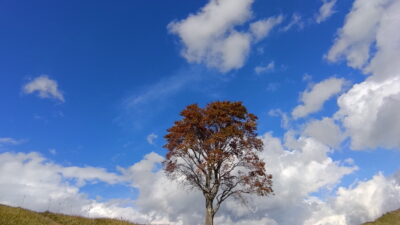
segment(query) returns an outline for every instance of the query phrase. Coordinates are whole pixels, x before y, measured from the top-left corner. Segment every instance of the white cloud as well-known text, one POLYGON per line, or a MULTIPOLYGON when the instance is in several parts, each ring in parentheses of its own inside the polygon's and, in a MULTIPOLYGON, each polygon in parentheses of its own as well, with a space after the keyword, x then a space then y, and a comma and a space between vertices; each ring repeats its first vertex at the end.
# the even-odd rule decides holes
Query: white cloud
POLYGON ((0 158, 0 197, 0 203, 15 206, 19 206, 33 210, 40 211, 50 210, 56 212, 93 217, 107 217, 122 218, 140 222, 148 222, 149 218, 142 215, 132 208, 121 206, 127 203, 121 200, 115 200, 103 202, 88 199, 86 195, 80 191, 80 187, 87 182, 94 182, 99 181, 111 184, 125 181, 126 179, 113 173, 106 172, 103 168, 85 167, 64 167, 49 161, 37 153, 1 153, 0 158))
POLYGON ((281 119, 281 128, 288 129, 290 125, 291 120, 290 119, 290 118, 286 113, 279 109, 273 109, 269 111, 268 114, 270 116, 280 117, 281 119))
POLYGON ((43 157, 37 153, 31 153, 27 154, 23 153, 5 153, 1 154, 2 178, 6 180, 17 181, 22 184, 25 183, 29 183, 33 182, 46 174, 47 179, 52 179, 61 176, 65 178, 75 179, 79 184, 83 184, 88 181, 102 181, 110 184, 114 184, 122 181, 120 177, 115 174, 106 172, 103 168, 87 167, 63 167, 48 161, 43 157), (8 166, 12 164, 12 168, 8 166), (19 178, 16 180, 13 178, 19 178))
POLYGON ((296 107, 292 112, 292 116, 296 119, 303 117, 320 110, 325 102, 326 101, 335 95, 341 92, 345 83, 345 79, 333 78, 329 78, 316 84, 309 90, 304 91, 301 96, 301 100, 302 104, 296 107))
POLYGON ((283 17, 281 14, 280 16, 268 18, 269 19, 260 20, 250 24, 250 31, 253 35, 255 39, 255 41, 258 41, 264 39, 270 32, 273 28, 283 22, 283 17))
POLYGON ((222 1, 211 0, 208 4, 201 9, 197 14, 192 14, 187 18, 181 21, 169 23, 168 27, 171 32, 179 36, 184 46, 182 54, 189 62, 204 63, 211 67, 217 68, 224 72, 234 69, 240 68, 243 64, 250 47, 250 38, 247 34, 235 31, 233 28, 237 25, 241 25, 249 19, 252 13, 250 8, 254 0, 220 0, 222 1), (232 49, 228 48, 235 43, 240 44, 232 49))
MULTIPOLYGON (((0 193, 0 203, 28 208, 39 211, 49 210, 57 212, 94 217, 106 217, 121 218, 136 222, 147 223, 203 224, 204 208, 204 201, 200 192, 185 189, 178 183, 169 179, 160 168, 163 157, 155 153, 148 154, 140 161, 128 168, 119 168, 120 174, 110 173, 101 168, 85 167, 64 167, 48 161, 36 153, 2 153, 0 157, 0 193), (138 189, 139 195, 136 200, 122 199, 103 201, 91 200, 79 190, 85 183, 98 180, 109 184, 130 182, 131 186, 138 189)), ((342 177, 355 171, 357 167, 344 161, 334 161, 329 155, 332 150, 312 137, 294 137, 286 143, 266 132, 262 137, 265 149, 260 156, 266 163, 266 170, 273 175, 275 195, 262 198, 250 195, 247 207, 232 199, 226 202, 216 216, 215 221, 222 225, 262 224, 271 225, 283 224, 300 225, 324 224, 329 225, 356 225, 369 219, 373 219, 388 211, 400 206, 400 188, 399 181, 400 175, 386 178, 379 174, 371 180, 360 182, 354 187, 345 188, 340 186, 335 196, 325 201, 311 195, 322 190, 335 190, 342 177)))
POLYGON ((323 4, 320 8, 319 11, 318 15, 316 17, 316 22, 319 23, 320 23, 326 20, 331 16, 332 16, 335 11, 334 12, 334 7, 337 1, 338 0, 322 0, 323 4))
POLYGON ((351 139, 353 149, 375 148, 379 147, 400 149, 400 142, 397 137, 400 132, 399 114, 400 92, 400 53, 400 35, 397 31, 400 26, 400 2, 393 0, 382 0, 368 1, 356 0, 351 11, 347 16, 344 26, 340 29, 334 44, 326 56, 329 61, 336 61, 342 58, 346 59, 349 66, 360 69, 364 74, 372 74, 365 81, 355 85, 346 93, 338 99, 339 110, 336 115, 343 123, 351 139))
POLYGON ((37 93, 40 98, 50 98, 58 100, 62 102, 66 102, 62 93, 58 88, 58 86, 57 81, 51 79, 47 76, 46 75, 42 75, 38 77, 37 77, 28 83, 23 86, 23 92, 27 94, 37 93))
POLYGON ((305 73, 302 78, 303 81, 311 82, 313 78, 312 75, 311 75, 307 73, 305 73))
POLYGON ((240 32, 232 32, 229 36, 225 38, 223 42, 219 43, 221 45, 214 46, 210 51, 215 51, 212 55, 208 56, 207 62, 210 66, 215 67, 221 70, 222 72, 226 72, 232 69, 236 69, 241 68, 244 64, 246 58, 250 50, 250 44, 251 38, 248 34, 240 32))
POLYGON ((268 133, 263 135, 264 149, 262 155, 267 164, 267 170, 271 172, 275 176, 274 185, 278 192, 276 197, 283 199, 293 197, 305 197, 309 194, 317 191, 321 188, 331 187, 339 182, 341 177, 352 172, 358 168, 343 166, 338 162, 334 161, 328 156, 332 149, 313 138, 309 138, 302 136, 296 138, 290 143, 284 142, 268 133), (296 191, 292 192, 290 187, 295 187, 296 191), (307 174, 307 176, 301 176, 300 173, 307 174))
POLYGON ((262 65, 255 67, 254 72, 255 70, 256 74, 260 74, 274 71, 275 67, 275 63, 276 62, 272 61, 267 64, 268 65, 262 66, 262 65))
MULTIPOLYGON (((389 3, 395 4, 396 1, 392 0, 374 0, 372 1, 356 0, 350 13, 346 17, 345 25, 338 31, 338 36, 333 45, 326 56, 329 61, 336 61, 341 58, 345 58, 349 66, 356 68, 363 68, 370 58, 370 54, 371 46, 374 42, 376 38, 377 32, 380 29, 382 17, 386 12, 389 3)), ((390 33, 395 35, 395 29, 390 33)))
POLYGON ((371 179, 371 180, 359 182, 354 188, 345 188, 341 187, 337 192, 338 197, 335 200, 334 205, 336 209, 341 211, 342 215, 346 213, 347 221, 351 224, 359 224, 364 222, 373 220, 386 212, 400 208, 400 181, 393 178, 394 177, 386 178, 380 172, 371 179))
POLYGON ((265 222, 260 224, 283 224, 302 225, 304 222, 315 209, 310 206, 306 200, 311 197, 311 194, 325 189, 329 190, 335 186, 343 176, 352 172, 358 168, 354 167, 341 165, 341 162, 335 162, 328 156, 330 149, 312 138, 299 137, 294 139, 292 144, 296 148, 288 148, 284 146, 288 143, 283 143, 279 138, 273 137, 270 133, 266 133, 262 138, 264 143, 264 150, 261 154, 262 159, 266 162, 267 171, 273 175, 273 187, 275 192, 274 196, 263 198, 251 196, 247 207, 242 206, 239 202, 231 201, 227 202, 222 215, 231 217, 233 221, 244 221, 248 220, 259 221, 265 222), (262 219, 268 218, 267 222, 262 219))
MULTIPOLYGON (((49 210, 64 213, 95 217, 110 217, 127 219, 135 222, 150 223, 203 224, 204 208, 204 200, 200 192, 187 190, 177 182, 170 180, 160 168, 163 157, 155 153, 148 154, 140 161, 128 168, 119 168, 120 175, 108 172, 102 168, 86 167, 64 167, 48 161, 37 153, 2 153, 0 157, 0 192, 5 194, 0 196, 0 203, 28 208, 39 211, 49 210), (129 182, 131 186, 138 189, 139 196, 135 200, 133 206, 126 206, 127 201, 132 205, 132 200, 110 200, 101 202, 89 199, 80 189, 85 183, 99 181, 111 184, 129 182)), ((269 134, 265 134, 263 138, 266 150, 261 157, 267 162, 267 170, 274 175, 274 189, 277 195, 265 198, 251 197, 247 207, 233 200, 228 200, 216 217, 219 224, 226 225, 255 224, 287 224, 300 225, 311 211, 303 199, 312 193, 336 184, 342 176, 354 171, 355 167, 343 166, 328 157, 329 148, 310 138, 299 137, 296 141, 298 149, 285 149, 278 138, 274 138, 269 134), (302 176, 298 173, 306 174, 308 176, 302 176)))
POLYGON ((398 63, 400 60, 400 33, 397 31, 400 26, 400 2, 395 0, 387 2, 387 6, 379 22, 379 24, 376 30, 376 53, 365 70, 366 73, 371 73, 374 75, 374 79, 378 79, 381 80, 395 76, 398 77, 400 76, 400 64, 398 63))
POLYGON ((150 134, 146 137, 147 142, 152 145, 154 145, 154 143, 155 139, 159 138, 157 137, 159 136, 153 133, 152 133, 150 134))
POLYGON ((335 123, 333 119, 325 117, 321 120, 313 120, 307 124, 303 132, 304 135, 307 136, 312 137, 320 141, 320 142, 333 148, 338 148, 345 137, 345 136, 339 127, 335 123))
POLYGON ((323 224, 326 225, 356 225, 375 220, 377 218, 387 212, 395 210, 400 207, 400 180, 397 176, 385 177, 381 173, 377 173, 372 179, 358 182, 355 186, 347 188, 341 187, 337 190, 336 197, 326 204, 322 202, 316 203, 319 207, 306 222, 305 225, 323 224))
POLYGON ((4 137, 0 138, 0 147, 6 145, 17 145, 23 143, 23 140, 18 140, 14 138, 7 137, 4 137))
POLYGON ((294 13, 291 18, 290 22, 285 26, 281 28, 282 29, 280 30, 285 32, 289 30, 294 27, 297 27, 299 29, 303 29, 305 25, 300 14, 294 13))
POLYGON ((215 68, 222 72, 227 72, 231 70, 238 69, 243 66, 249 52, 252 43, 259 41, 267 36, 271 29, 282 21, 282 16, 273 17, 255 22, 250 25, 249 31, 239 31, 234 28, 237 26, 244 25, 251 19, 252 13, 251 7, 254 0, 212 0, 195 14, 190 14, 186 19, 179 21, 175 21, 169 24, 168 28, 171 33, 178 35, 183 46, 182 55, 189 63, 203 63, 212 68, 215 68))
POLYGON ((149 153, 141 161, 126 169, 119 169, 128 179, 132 181, 132 186, 139 190, 139 195, 134 204, 141 209, 139 210, 146 215, 150 215, 152 223, 169 223, 173 222, 175 224, 200 224, 203 219, 203 200, 200 193, 186 190, 178 183, 167 178, 163 170, 159 170, 161 162, 165 159, 156 153, 149 153))
POLYGON ((201 72, 196 68, 190 68, 188 69, 184 69, 169 77, 162 79, 155 83, 149 86, 145 89, 141 93, 136 95, 132 95, 124 99, 122 103, 123 108, 129 109, 131 108, 135 108, 141 105, 150 103, 156 100, 160 100, 168 97, 186 88, 192 84, 197 82, 204 78, 204 76, 201 76, 201 72))
MULTIPOLYGON (((328 156, 330 149, 312 138, 300 137, 294 140, 297 149, 286 149, 280 140, 267 133, 262 137, 265 144, 265 150, 261 156, 267 163, 267 171, 273 175, 275 195, 263 198, 255 196, 250 197, 247 207, 231 199, 226 202, 216 216, 215 221, 223 225, 258 224, 285 224, 300 225, 313 210, 304 200, 312 193, 323 189, 332 187, 338 183, 342 177, 354 171, 357 167, 351 166, 344 166, 339 162, 334 161, 328 156)), ((144 159, 127 169, 122 169, 123 174, 134 181, 132 185, 140 190, 138 198, 135 202, 142 212, 148 215, 156 215, 162 218, 167 218, 167 221, 179 224, 203 224, 204 202, 202 195, 196 191, 185 191, 179 184, 168 179, 163 171, 153 170, 158 168, 163 159, 160 155, 152 153, 147 155, 144 159)))
POLYGON ((335 116, 342 121, 344 126, 351 137, 351 147, 358 150, 367 149, 371 149, 379 147, 394 148, 400 149, 400 141, 399 137, 400 131, 400 77, 395 77, 384 82, 377 82, 370 79, 359 84, 354 85, 348 92, 339 97, 338 101, 339 109, 335 116))

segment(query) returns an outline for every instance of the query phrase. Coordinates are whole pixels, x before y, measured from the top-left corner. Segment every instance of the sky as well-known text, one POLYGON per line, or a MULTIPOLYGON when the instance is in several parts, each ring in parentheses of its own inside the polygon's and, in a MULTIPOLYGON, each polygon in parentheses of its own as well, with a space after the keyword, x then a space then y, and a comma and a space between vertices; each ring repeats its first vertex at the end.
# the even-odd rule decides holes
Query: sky
POLYGON ((400 208, 400 34, 400 2, 396 0, 344 1, 331 0, 299 1, 257 0, 143 1, 18 1, 2 0, 0 4, 0 133, 0 203, 40 211, 50 211, 92 217, 113 217, 142 223, 203 224, 204 200, 198 192, 188 190, 166 177, 161 165, 166 152, 164 136, 186 105, 197 103, 202 107, 213 101, 240 101, 258 118, 258 134, 265 144, 261 157, 266 163, 266 170, 273 175, 273 188, 276 195, 265 197, 250 196, 246 205, 232 199, 226 201, 216 216, 216 224, 237 225, 355 225, 372 220, 389 211, 400 208))

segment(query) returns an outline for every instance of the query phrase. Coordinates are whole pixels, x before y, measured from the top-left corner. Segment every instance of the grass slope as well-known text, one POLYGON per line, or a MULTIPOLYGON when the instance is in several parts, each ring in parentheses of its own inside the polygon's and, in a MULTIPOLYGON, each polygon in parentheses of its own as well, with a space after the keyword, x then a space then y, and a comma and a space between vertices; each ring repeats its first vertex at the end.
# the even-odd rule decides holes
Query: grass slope
POLYGON ((369 222, 362 225, 400 225, 400 210, 398 210, 386 214, 379 218, 374 222, 369 222))
POLYGON ((113 219, 91 219, 82 217, 74 216, 70 216, 66 215, 47 212, 40 213, 27 210, 19 208, 11 207, 0 204, 0 225, 134 225, 134 224, 124 221, 113 219))

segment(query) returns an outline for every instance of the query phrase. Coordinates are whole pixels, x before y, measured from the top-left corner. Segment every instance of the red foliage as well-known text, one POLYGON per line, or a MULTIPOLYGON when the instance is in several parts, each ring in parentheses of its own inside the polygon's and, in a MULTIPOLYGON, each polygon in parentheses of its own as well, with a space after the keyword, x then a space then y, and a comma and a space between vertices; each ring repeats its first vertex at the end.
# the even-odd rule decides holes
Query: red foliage
POLYGON ((187 106, 181 113, 182 119, 175 122, 173 127, 167 129, 168 133, 165 137, 168 143, 164 146, 168 151, 164 164, 165 172, 173 178, 184 178, 185 183, 201 191, 205 195, 207 211, 211 212, 212 219, 223 201, 231 196, 242 198, 242 194, 254 193, 263 196, 272 193, 272 176, 265 171, 265 163, 258 157, 258 152, 263 150, 263 143, 256 135, 256 116, 248 112, 241 102, 211 102, 204 109, 195 104, 187 106))

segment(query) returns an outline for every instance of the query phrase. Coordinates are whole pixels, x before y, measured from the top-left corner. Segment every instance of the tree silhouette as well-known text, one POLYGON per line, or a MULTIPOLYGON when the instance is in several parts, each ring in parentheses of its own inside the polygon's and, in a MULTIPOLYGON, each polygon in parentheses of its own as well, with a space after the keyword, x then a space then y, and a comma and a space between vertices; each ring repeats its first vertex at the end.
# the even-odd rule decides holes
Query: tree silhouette
POLYGON ((263 196, 273 193, 272 186, 272 176, 266 173, 265 164, 258 156, 258 152, 262 151, 263 142, 256 135, 256 116, 248 112, 241 102, 218 101, 207 104, 205 108, 201 108, 196 104, 188 105, 181 113, 182 119, 175 122, 173 126, 168 129, 168 133, 165 137, 167 141, 164 147, 168 150, 164 164, 164 168, 168 176, 173 179, 177 179, 192 187, 201 191, 205 198, 206 214, 205 225, 213 225, 214 217, 223 202, 231 196, 243 199, 243 194, 249 194, 253 193, 263 196))

